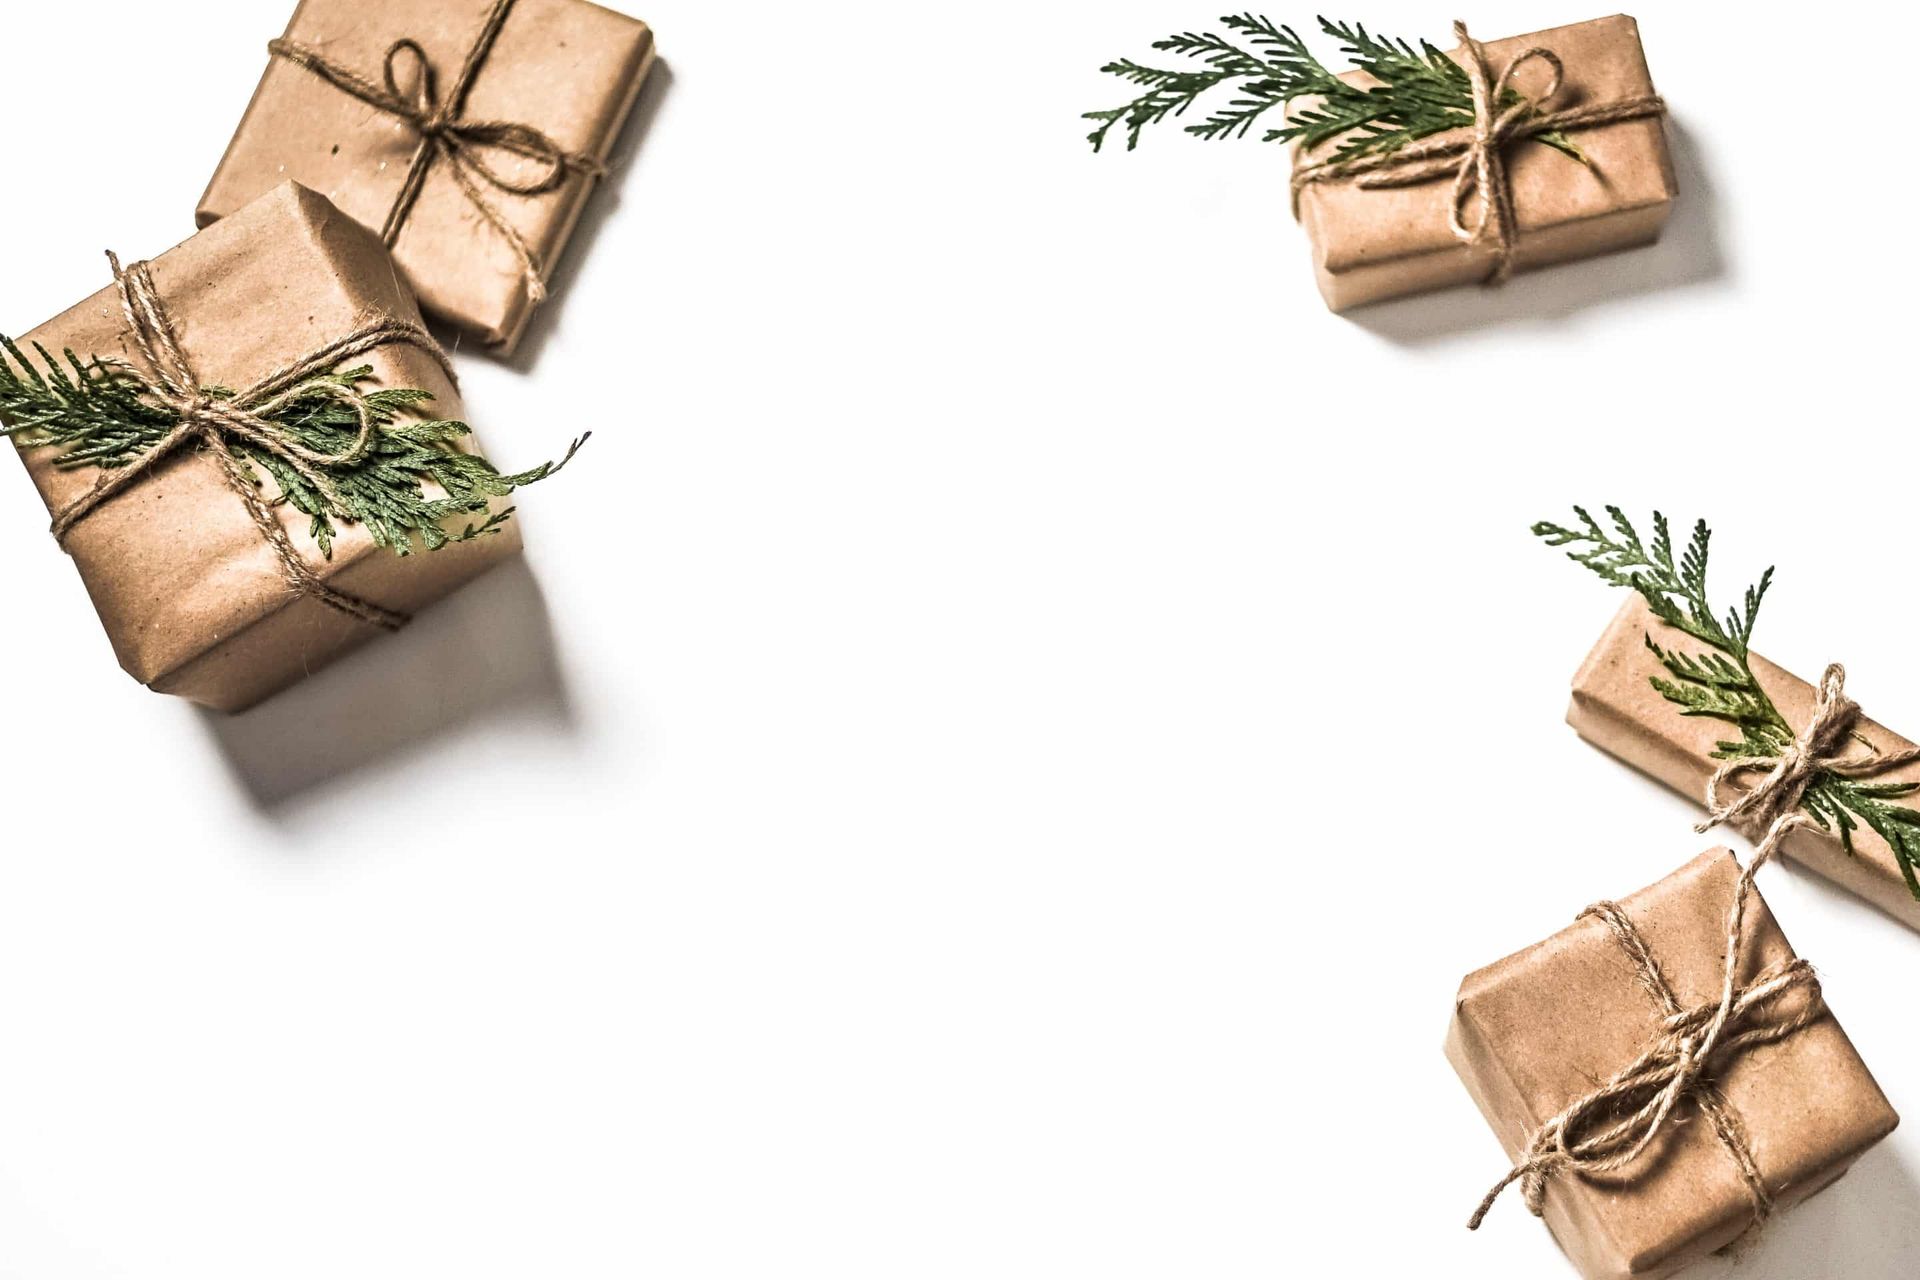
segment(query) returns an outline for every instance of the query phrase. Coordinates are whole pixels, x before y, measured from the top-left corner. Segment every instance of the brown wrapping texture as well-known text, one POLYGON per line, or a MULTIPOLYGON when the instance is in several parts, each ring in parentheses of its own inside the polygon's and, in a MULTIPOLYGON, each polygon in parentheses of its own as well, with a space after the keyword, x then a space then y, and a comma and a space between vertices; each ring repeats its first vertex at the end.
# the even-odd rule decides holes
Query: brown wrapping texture
MULTIPOLYGON (((319 602, 291 594, 273 552, 210 457, 185 451, 157 465, 146 478, 103 505, 71 530, 66 542, 123 668, 152 688, 226 710, 239 710, 292 683, 378 632, 319 602)), ((377 239, 310 190, 288 183, 153 261, 153 276, 189 362, 202 385, 244 386, 349 332, 371 313, 418 319, 416 306, 377 239)), ((281 506, 279 516, 310 565, 333 586, 393 610, 416 611, 515 551, 520 541, 512 523, 502 534, 402 558, 375 546, 362 526, 339 525, 331 561, 321 558, 302 514, 281 506)), ((133 345, 116 290, 109 287, 25 336, 21 346, 135 360, 133 345)), ((433 414, 462 418, 460 395, 431 356, 407 346, 385 346, 355 360, 373 366, 378 385, 419 387, 434 393, 433 414)), ((58 471, 51 449, 21 455, 50 512, 64 506, 91 486, 96 470, 58 471)))
MULTIPOLYGON (((362 102, 298 65, 272 57, 198 209, 203 228, 290 178, 324 194, 347 214, 376 231, 383 226, 419 141, 411 126, 362 102)), ((516 122, 543 130, 564 149, 605 158, 652 62, 653 40, 645 24, 582 0, 517 0, 466 99, 463 120, 516 122)), ((533 308, 518 260, 500 233, 487 222, 438 159, 394 246, 394 256, 428 312, 509 351, 522 335, 533 308)), ((301 0, 285 35, 380 84, 387 50, 397 39, 410 38, 424 46, 442 93, 447 93, 484 23, 493 0, 301 0)), ((550 272, 577 221, 594 183, 574 174, 559 191, 522 197, 482 184, 482 190, 550 272)), ((528 161, 489 148, 485 159, 505 175, 520 178, 535 172, 528 161)))
MULTIPOLYGON (((1581 129, 1573 139, 1592 162, 1588 168, 1537 142, 1516 143, 1505 152, 1517 217, 1514 269, 1523 270, 1653 242, 1667 218, 1676 189, 1663 122, 1655 117, 1581 129)), ((1300 195, 1300 219, 1311 243, 1318 285, 1333 311, 1437 288, 1480 281, 1490 268, 1487 253, 1462 244, 1449 229, 1452 181, 1438 178, 1412 187, 1367 190, 1350 181, 1309 184, 1300 195)), ((1565 62, 1565 82, 1548 110, 1621 100, 1654 92, 1634 18, 1614 16, 1486 43, 1495 75, 1517 54, 1534 45, 1551 49, 1565 62)), ((1515 87, 1534 96, 1544 90, 1550 71, 1536 59, 1518 72, 1515 87)), ((1373 83, 1364 73, 1352 72, 1341 78, 1355 84, 1373 83)), ((1470 226, 1478 211, 1471 204, 1466 213, 1470 226)), ((1331 154, 1326 145, 1315 156, 1331 154)))
MULTIPOLYGON (((1512 1160, 1522 1152, 1537 1127, 1636 1057, 1656 1032, 1662 1011, 1637 979, 1635 966, 1604 924, 1590 917, 1463 980, 1446 1043, 1448 1056, 1512 1160)), ((1568 1175, 1550 1180, 1544 1219, 1587 1280, 1642 1280, 1664 1276, 1735 1240, 1752 1223, 1752 1204, 1731 1156, 1690 1103, 1626 1180, 1590 1184, 1568 1175)), ((1781 1041, 1752 1049, 1724 1065, 1714 1082, 1745 1125, 1759 1172, 1782 1209, 1833 1182, 1855 1159, 1896 1127, 1899 1119, 1831 1014, 1781 1041)), ((1726 915, 1741 870, 1729 851, 1717 848, 1622 902, 1684 1006, 1718 999, 1726 915)), ((1756 895, 1741 982, 1794 952, 1756 895)), ((1525 1213, 1516 1187, 1488 1225, 1525 1213)))
MULTIPOLYGON (((1568 722, 1587 740, 1703 804, 1706 784, 1719 762, 1710 757, 1717 743, 1733 735, 1728 725, 1710 718, 1684 716, 1651 686, 1649 678, 1666 673, 1644 643, 1649 634, 1659 645, 1691 652, 1700 646, 1658 620, 1636 594, 1622 607, 1574 677, 1568 722)), ((1784 853, 1871 902, 1912 927, 1920 929, 1920 905, 1906 885, 1893 851, 1881 837, 1864 827, 1853 833, 1854 855, 1849 857, 1836 835, 1815 829, 1796 830, 1781 846, 1784 853)), ((1750 657, 1753 672, 1786 720, 1798 729, 1810 721, 1817 695, 1812 686, 1756 654, 1750 657)), ((1864 718, 1857 727, 1862 737, 1882 752, 1903 751, 1914 744, 1864 718)), ((1879 774, 1876 780, 1920 783, 1920 763, 1879 774)), ((1728 787, 1736 795, 1742 785, 1738 779, 1728 787)))

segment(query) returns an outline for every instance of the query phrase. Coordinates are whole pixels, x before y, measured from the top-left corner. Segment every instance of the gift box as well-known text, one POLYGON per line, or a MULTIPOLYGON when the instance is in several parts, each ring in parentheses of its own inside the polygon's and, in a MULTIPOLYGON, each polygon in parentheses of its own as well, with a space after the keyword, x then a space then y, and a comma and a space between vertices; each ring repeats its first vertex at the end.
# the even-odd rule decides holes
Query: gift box
MULTIPOLYGON (((1647 644, 1648 639, 1668 650, 1689 648, 1689 639, 1657 619, 1636 594, 1621 608, 1574 677, 1568 721, 1582 737, 1685 795, 1702 800, 1708 780, 1722 762, 1713 756, 1718 744, 1734 735, 1727 724, 1711 718, 1685 715, 1652 685, 1651 678, 1669 675, 1647 644)), ((1782 852, 1873 903, 1910 926, 1920 929, 1920 906, 1890 845, 1864 824, 1851 833, 1852 852, 1843 845, 1837 830, 1812 827, 1798 829, 1783 841, 1782 852)), ((1808 725, 1814 713, 1816 688, 1754 653, 1749 659, 1755 677, 1787 721, 1794 726, 1808 725)), ((1864 717, 1853 728, 1862 740, 1883 756, 1910 750, 1913 744, 1864 717)), ((1877 783, 1920 783, 1920 762, 1890 769, 1872 779, 1877 783)), ((1738 795, 1752 780, 1734 779, 1727 790, 1738 795)))
MULTIPOLYGON (((1857 1157, 1893 1130, 1899 1120, 1756 892, 1748 898, 1737 981, 1742 989, 1782 972, 1792 977, 1779 997, 1730 1022, 1720 1043, 1770 1027, 1780 1034, 1709 1056, 1703 1082, 1687 1091, 1640 1157, 1604 1177, 1568 1171, 1546 1179, 1540 1211, 1556 1239, 1587 1280, 1652 1280, 1735 1242, 1768 1211, 1776 1213, 1834 1182, 1857 1157)), ((1448 1058, 1514 1162, 1526 1158, 1542 1125, 1635 1062, 1661 1033, 1692 1013, 1719 1007, 1729 912, 1742 871, 1729 851, 1715 848, 1665 879, 1615 904, 1600 904, 1556 935, 1465 978, 1445 1044, 1448 1058)), ((1602 1110, 1596 1128, 1614 1124, 1621 1114, 1602 1110)), ((1517 1203, 1492 1210, 1518 1214, 1517 1203)))
MULTIPOLYGON (((1548 95, 1554 70, 1539 57, 1516 67, 1510 87, 1542 113, 1565 111, 1597 114, 1602 121, 1567 129, 1567 136, 1585 157, 1585 165, 1537 140, 1523 136, 1498 145, 1512 202, 1510 270, 1530 269, 1653 242, 1667 219, 1676 190, 1663 119, 1651 104, 1630 118, 1605 120, 1608 110, 1648 103, 1655 93, 1634 18, 1615 16, 1484 43, 1492 79, 1528 49, 1549 49, 1565 68, 1559 91, 1548 95)), ((1455 194, 1451 157, 1448 172, 1405 186, 1371 186, 1389 173, 1360 173, 1297 185, 1295 210, 1310 241, 1317 281, 1329 308, 1337 312, 1363 304, 1453 285, 1483 281, 1500 271, 1499 245, 1490 237, 1466 243, 1451 225, 1455 194)), ((1337 145, 1325 142, 1310 152, 1295 148, 1296 182, 1337 145)), ((1477 190, 1468 199, 1463 221, 1495 215, 1477 190)), ((1378 83, 1358 70, 1340 78, 1361 87, 1378 83)), ((1461 141, 1471 130, 1436 137, 1435 144, 1461 141)), ((1417 142, 1406 148, 1402 162, 1429 144, 1417 142)), ((1462 49, 1448 55, 1464 63, 1462 49)))
POLYGON ((654 54, 652 35, 644 23, 580 0, 301 0, 198 207, 202 228, 290 178, 323 194, 350 217, 381 233, 428 313, 508 351, 517 343, 591 192, 595 177, 636 97, 654 54))
MULTIPOLYGON (((381 624, 289 588, 289 571, 210 447, 186 447, 170 453, 63 532, 63 538, 124 670, 154 689, 228 711, 246 708, 382 631, 381 624)), ((377 238, 312 191, 287 183, 148 264, 169 328, 201 388, 244 388, 371 323, 419 326, 417 306, 377 238)), ((321 553, 306 516, 287 504, 262 505, 323 589, 366 603, 377 618, 414 612, 517 551, 517 528, 510 523, 483 537, 401 557, 359 524, 337 524, 329 557, 321 553)), ((18 347, 36 361, 35 343, 60 362, 64 353, 143 364, 121 292, 110 286, 24 337, 18 347)), ((433 418, 461 419, 462 401, 436 349, 393 341, 350 356, 344 363, 371 366, 375 386, 428 391, 433 418)), ((61 469, 54 449, 25 447, 20 455, 50 512, 64 512, 96 486, 103 473, 91 468, 61 469)))

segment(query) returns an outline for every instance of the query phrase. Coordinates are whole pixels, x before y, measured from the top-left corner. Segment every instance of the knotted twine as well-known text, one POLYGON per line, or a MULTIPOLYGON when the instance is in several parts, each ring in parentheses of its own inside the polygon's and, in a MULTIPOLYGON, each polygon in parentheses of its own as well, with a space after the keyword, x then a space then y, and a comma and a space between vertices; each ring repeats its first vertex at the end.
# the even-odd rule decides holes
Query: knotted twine
POLYGON ((1823 774, 1852 778, 1869 776, 1920 760, 1920 748, 1850 757, 1839 754, 1862 714, 1858 704, 1844 694, 1844 668, 1832 663, 1822 675, 1813 716, 1804 730, 1777 755, 1729 758, 1710 777, 1706 792, 1707 818, 1695 826, 1702 833, 1724 822, 1766 831, 1737 884, 1727 918, 1720 996, 1716 1001, 1689 1008, 1682 1006, 1641 933, 1618 904, 1603 900, 1580 914, 1600 919, 1633 962, 1638 980, 1662 1008, 1658 1032, 1638 1058, 1539 1127, 1522 1159, 1485 1195, 1467 1225, 1476 1230, 1505 1188, 1518 1181, 1530 1211, 1541 1214, 1548 1181, 1560 1172, 1599 1178, 1624 1170, 1649 1150, 1682 1100, 1698 1105, 1740 1174, 1757 1226, 1770 1216, 1774 1201, 1757 1167, 1743 1124, 1710 1080, 1716 1070, 1753 1047, 1785 1039, 1826 1014, 1811 964, 1797 957, 1770 966, 1745 986, 1737 982, 1748 935, 1747 910, 1755 876, 1793 832, 1813 822, 1798 810, 1807 788, 1823 774), (1720 790, 1742 771, 1768 770, 1749 792, 1723 803, 1720 790), (1796 1006, 1782 1007, 1795 991, 1806 992, 1796 1006))
POLYGON ((1512 187, 1505 154, 1510 145, 1551 132, 1585 129, 1618 122, 1662 116, 1666 110, 1663 99, 1653 93, 1550 112, 1543 109, 1562 89, 1565 64, 1551 49, 1535 46, 1521 51, 1495 76, 1485 45, 1471 37, 1464 22, 1456 21, 1452 29, 1461 46, 1461 65, 1469 81, 1473 118, 1468 132, 1434 136, 1414 141, 1394 151, 1297 166, 1292 178, 1292 201, 1297 218, 1301 193, 1309 184, 1353 180, 1363 189, 1399 188, 1451 175, 1454 179, 1448 225, 1458 240, 1491 253, 1492 263, 1484 283, 1498 283, 1511 273, 1517 230, 1512 187), (1519 69, 1537 59, 1551 70, 1547 87, 1535 97, 1513 87, 1519 69), (1478 219, 1470 224, 1465 210, 1478 197, 1478 219))
POLYGON ((433 161, 440 157, 474 207, 507 243, 518 260, 531 301, 538 303, 546 297, 541 265, 532 248, 485 193, 483 184, 513 195, 533 196, 556 192, 574 172, 601 179, 608 172, 595 156, 565 150, 548 134, 528 124, 504 121, 472 121, 461 118, 466 98, 515 2, 496 0, 445 97, 438 92, 436 73, 421 43, 411 38, 397 39, 386 51, 381 85, 306 45, 283 38, 269 42, 269 53, 305 68, 358 100, 406 122, 419 137, 408 171, 379 234, 390 250, 416 204, 433 161), (489 163, 484 153, 490 147, 537 163, 536 176, 520 179, 503 174, 489 163), (400 71, 403 58, 413 61, 413 92, 402 89, 400 71))
POLYGON ((142 368, 117 360, 103 360, 152 403, 177 413, 178 423, 150 449, 126 465, 102 473, 92 488, 56 513, 50 531, 63 546, 70 531, 110 499, 145 477, 158 463, 192 443, 209 452, 273 552, 289 588, 370 625, 397 631, 409 617, 335 589, 310 568, 260 492, 258 478, 250 465, 234 454, 235 441, 280 459, 337 510, 344 508, 330 474, 360 465, 374 445, 379 423, 366 395, 327 376, 344 361, 383 345, 410 345, 433 356, 452 381, 452 367, 423 326, 390 316, 372 319, 233 395, 211 393, 198 384, 154 284, 148 262, 137 262, 123 269, 116 255, 108 253, 119 296, 142 368), (353 442, 331 454, 308 447, 271 416, 292 403, 327 398, 350 407, 359 422, 353 442))
POLYGON ((1838 663, 1827 666, 1818 686, 1814 713, 1805 730, 1777 756, 1745 756, 1726 760, 1709 779, 1705 801, 1709 816, 1695 828, 1702 833, 1723 822, 1756 830, 1767 828, 1799 807, 1806 791, 1823 773, 1850 779, 1876 775, 1920 760, 1920 747, 1886 754, 1863 742, 1868 754, 1848 757, 1840 754, 1862 714, 1859 705, 1844 693, 1845 669, 1838 663), (1728 803, 1721 802, 1720 790, 1739 773, 1763 769, 1768 771, 1749 791, 1728 803))

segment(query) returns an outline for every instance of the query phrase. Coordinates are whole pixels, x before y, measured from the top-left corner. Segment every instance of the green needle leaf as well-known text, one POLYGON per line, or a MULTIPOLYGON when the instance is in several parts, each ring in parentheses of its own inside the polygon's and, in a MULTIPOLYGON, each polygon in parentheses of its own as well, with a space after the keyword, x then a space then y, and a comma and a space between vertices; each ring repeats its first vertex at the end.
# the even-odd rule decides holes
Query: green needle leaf
MULTIPOLYGON (((1215 89, 1228 94, 1205 119, 1184 126, 1184 132, 1205 140, 1247 137, 1256 125, 1277 118, 1280 123, 1261 129, 1261 140, 1288 144, 1298 139, 1309 149, 1339 140, 1325 159, 1337 162, 1393 152, 1421 138, 1473 123, 1471 88, 1464 70, 1435 45, 1372 35, 1360 24, 1318 19, 1321 33, 1337 42, 1354 69, 1365 72, 1377 82, 1368 88, 1349 84, 1322 63, 1291 28, 1247 12, 1219 19, 1227 34, 1183 32, 1153 43, 1154 50, 1191 59, 1190 65, 1167 70, 1121 59, 1100 69, 1144 91, 1122 106, 1083 115, 1099 125, 1087 138, 1097 153, 1115 126, 1123 128, 1131 151, 1147 127, 1182 115, 1215 89), (1305 100, 1289 115, 1285 106, 1290 100, 1305 100)), ((1585 165, 1586 157, 1565 134, 1550 131, 1534 139, 1585 165)), ((1510 89, 1499 104, 1506 108, 1522 99, 1510 89)))

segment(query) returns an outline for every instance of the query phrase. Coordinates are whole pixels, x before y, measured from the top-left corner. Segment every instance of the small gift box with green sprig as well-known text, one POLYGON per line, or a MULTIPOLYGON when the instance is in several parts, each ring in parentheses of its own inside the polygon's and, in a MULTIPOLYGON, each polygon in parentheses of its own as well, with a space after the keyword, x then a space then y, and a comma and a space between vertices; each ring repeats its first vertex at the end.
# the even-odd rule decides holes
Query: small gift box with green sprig
POLYGON ((1292 28, 1250 13, 1221 18, 1222 32, 1180 33, 1153 44, 1163 59, 1112 61, 1102 69, 1136 86, 1138 96, 1118 107, 1088 113, 1096 151, 1121 136, 1131 151, 1148 127, 1184 118, 1186 133, 1207 140, 1256 138, 1292 147, 1292 209, 1309 237, 1318 286, 1333 311, 1456 284, 1500 281, 1508 274, 1653 242, 1666 222, 1676 190, 1663 122, 1665 103, 1655 94, 1634 19, 1615 16, 1482 44, 1455 23, 1456 49, 1374 35, 1361 25, 1320 19, 1321 31, 1353 64, 1345 73, 1330 70, 1292 28))
POLYGON ((1574 677, 1568 721, 1584 738, 1684 794, 1701 799, 1710 817, 1757 839, 1779 816, 1798 812, 1810 820, 1783 840, 1783 853, 1851 890, 1913 927, 1920 928, 1920 747, 1867 718, 1844 690, 1845 672, 1836 662, 1815 686, 1754 653, 1750 642, 1773 576, 1770 568, 1735 607, 1722 612, 1710 601, 1707 584, 1710 531, 1697 522, 1684 548, 1676 548, 1667 519, 1655 512, 1647 533, 1616 507, 1607 507, 1604 521, 1576 507, 1572 523, 1540 522, 1533 532, 1608 583, 1631 593, 1574 677))
POLYGON ((557 470, 553 464, 505 475, 475 451, 451 370, 379 240, 315 193, 288 183, 149 263, 113 264, 113 284, 17 341, 0 339, 0 425, 15 443, 53 519, 53 534, 73 559, 121 665, 143 684, 220 709, 241 710, 301 678, 513 554, 520 543, 506 495, 557 470))

